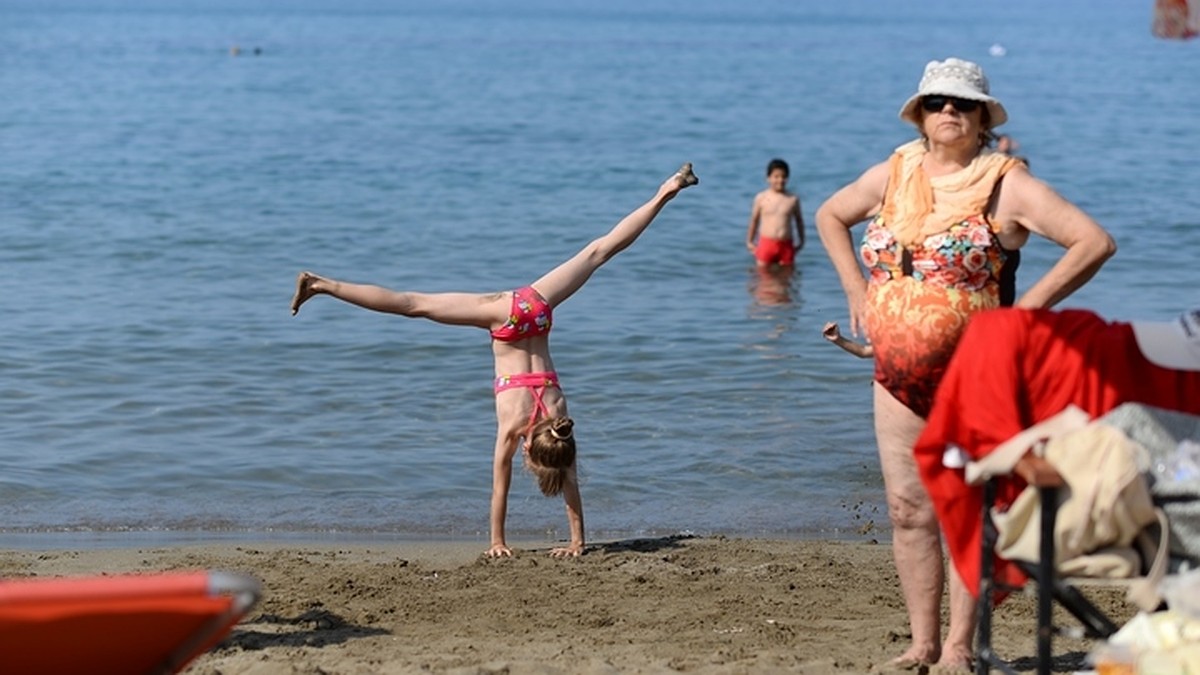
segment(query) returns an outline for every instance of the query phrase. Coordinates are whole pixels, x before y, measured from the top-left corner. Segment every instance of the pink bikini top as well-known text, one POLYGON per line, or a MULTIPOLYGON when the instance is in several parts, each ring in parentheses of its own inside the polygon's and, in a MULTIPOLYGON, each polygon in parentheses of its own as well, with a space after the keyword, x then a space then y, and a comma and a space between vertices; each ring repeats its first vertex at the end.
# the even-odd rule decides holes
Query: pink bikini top
POLYGON ((509 318, 505 324, 491 331, 492 338, 504 342, 513 342, 532 337, 548 334, 552 324, 552 309, 548 302, 530 285, 513 291, 512 304, 509 318))

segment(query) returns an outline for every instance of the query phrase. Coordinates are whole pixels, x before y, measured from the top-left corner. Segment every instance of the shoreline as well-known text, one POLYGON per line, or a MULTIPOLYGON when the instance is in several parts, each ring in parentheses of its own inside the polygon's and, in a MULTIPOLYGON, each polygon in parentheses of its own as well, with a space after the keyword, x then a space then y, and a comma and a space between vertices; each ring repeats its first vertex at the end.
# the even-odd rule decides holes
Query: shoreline
MULTIPOLYGON (((478 545, 480 553, 488 547, 488 534, 433 536, 427 534, 372 531, 223 530, 131 530, 60 530, 0 531, 0 551, 78 550, 82 551, 152 547, 220 546, 228 545, 335 546, 367 547, 372 546, 478 545)), ((861 529, 786 533, 772 532, 718 532, 696 533, 692 531, 639 533, 603 533, 588 544, 589 548, 624 541, 681 537, 696 538, 719 538, 792 542, 814 541, 877 544, 890 543, 891 529, 873 527, 865 532, 861 529)), ((562 540, 517 535, 508 537, 512 546, 528 550, 560 545, 562 540)))
MULTIPOLYGON (((247 541, 82 550, 74 549, 7 550, 0 539, 0 577, 16 577, 216 569, 246 573, 262 581, 264 597, 222 643, 193 662, 186 672, 195 675, 301 673, 641 673, 874 672, 908 645, 907 617, 888 545, 861 542, 678 536, 594 542, 579 559, 557 560, 548 556, 549 542, 519 546, 515 559, 485 560, 479 542, 439 541, 374 543, 247 541)), ((1018 659, 1017 670, 1034 669, 1034 598, 1016 593, 996 613, 995 643, 1001 653, 1018 659)), ((1054 651, 1067 664, 1081 664, 1090 642, 1057 638, 1054 651)), ((1097 604, 1121 621, 1131 615, 1116 592, 1097 604)))

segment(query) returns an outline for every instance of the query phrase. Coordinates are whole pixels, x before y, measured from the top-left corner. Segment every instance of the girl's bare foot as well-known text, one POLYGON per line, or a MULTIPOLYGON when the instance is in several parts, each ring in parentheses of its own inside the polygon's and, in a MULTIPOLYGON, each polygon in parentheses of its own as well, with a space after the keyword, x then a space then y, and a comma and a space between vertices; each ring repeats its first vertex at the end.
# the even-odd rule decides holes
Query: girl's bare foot
POLYGON ((320 278, 306 271, 301 273, 297 276, 295 293, 291 301, 291 315, 296 315, 301 305, 318 292, 312 288, 314 282, 320 278))
POLYGON ((688 161, 678 170, 674 176, 680 187, 680 189, 699 184, 699 178, 694 174, 692 164, 688 161))
POLYGON ((699 180, 693 172, 691 163, 685 163, 678 171, 670 176, 659 188, 659 197, 666 200, 670 200, 680 191, 687 187, 698 184, 699 180))

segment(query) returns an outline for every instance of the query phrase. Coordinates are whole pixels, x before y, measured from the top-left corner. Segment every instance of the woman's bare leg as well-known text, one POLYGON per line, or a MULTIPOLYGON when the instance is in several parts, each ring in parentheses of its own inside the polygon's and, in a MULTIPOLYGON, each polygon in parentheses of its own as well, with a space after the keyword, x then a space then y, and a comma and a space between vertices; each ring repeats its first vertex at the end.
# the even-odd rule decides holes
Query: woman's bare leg
POLYGON ((291 303, 291 311, 294 316, 303 304, 315 295, 326 294, 348 303, 370 310, 417 318, 425 318, 444 324, 479 326, 487 329, 504 319, 510 309, 507 294, 433 293, 401 292, 374 285, 359 284, 324 278, 309 272, 302 272, 297 276, 296 290, 291 303))
POLYGON ((699 182, 693 171, 690 163, 686 163, 660 186, 655 196, 622 219, 606 234, 590 243, 576 255, 536 281, 533 286, 552 306, 556 306, 576 292, 598 268, 634 242, 651 223, 666 204, 683 189, 699 182))
POLYGON ((940 609, 944 576, 939 530, 931 502, 919 477, 912 452, 917 438, 924 426, 924 421, 876 383, 874 387, 875 426, 893 535, 893 553, 909 617, 912 639, 910 648, 893 662, 899 664, 931 664, 937 662, 941 654, 940 633, 940 609))
POLYGON ((949 611, 950 615, 949 628, 937 665, 947 669, 964 670, 971 670, 973 666, 973 651, 976 623, 976 605, 975 600, 953 566, 949 565, 949 611))

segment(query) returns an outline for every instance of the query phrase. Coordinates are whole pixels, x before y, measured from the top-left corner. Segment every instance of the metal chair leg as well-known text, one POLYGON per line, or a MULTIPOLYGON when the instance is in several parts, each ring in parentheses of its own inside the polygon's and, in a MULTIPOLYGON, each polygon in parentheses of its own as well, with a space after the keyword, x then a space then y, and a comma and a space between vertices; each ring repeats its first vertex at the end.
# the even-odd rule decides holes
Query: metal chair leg
POLYGON ((1054 487, 1041 487, 1038 489, 1041 502, 1041 524, 1039 561, 1037 569, 1038 592, 1037 597, 1037 645, 1038 675, 1049 675, 1052 658, 1052 639, 1053 635, 1052 610, 1055 582, 1054 575, 1055 559, 1054 530, 1056 518, 1058 489, 1054 487))
POLYGON ((987 675, 993 668, 1015 675, 1015 671, 995 652, 992 643, 993 600, 996 590, 993 553, 997 537, 997 533, 989 513, 994 503, 996 488, 994 480, 988 480, 984 486, 984 497, 981 562, 977 615, 976 652, 975 671, 976 675, 987 675))

